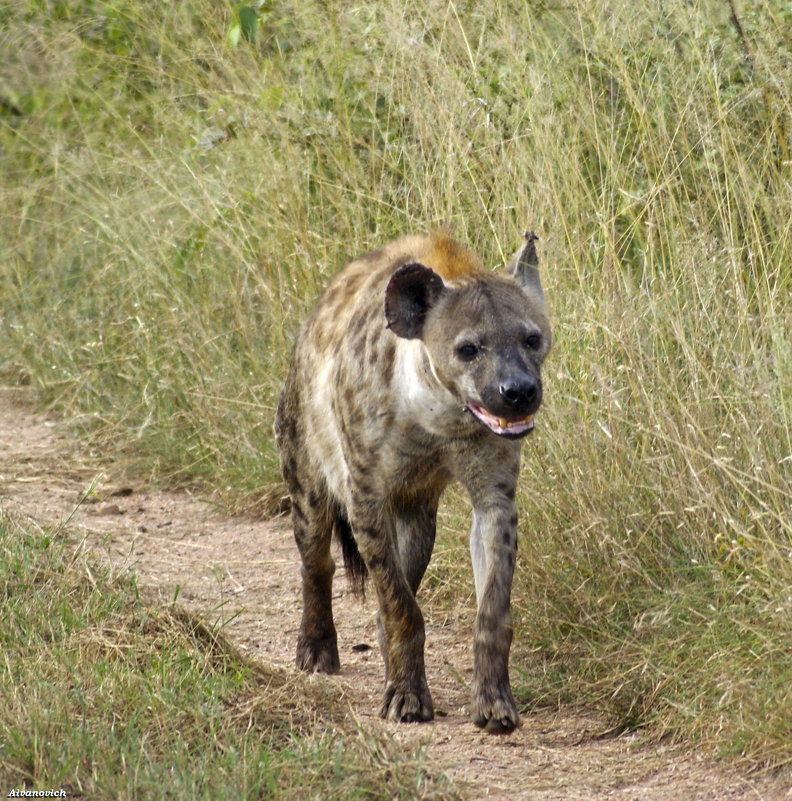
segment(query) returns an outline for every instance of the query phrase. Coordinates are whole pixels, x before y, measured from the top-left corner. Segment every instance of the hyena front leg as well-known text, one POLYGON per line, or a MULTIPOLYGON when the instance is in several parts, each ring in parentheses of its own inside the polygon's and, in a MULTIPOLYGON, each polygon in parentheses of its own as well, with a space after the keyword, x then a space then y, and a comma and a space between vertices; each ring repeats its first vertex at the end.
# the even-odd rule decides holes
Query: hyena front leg
POLYGON ((391 515, 368 515, 351 512, 350 521, 359 549, 378 597, 380 642, 386 666, 386 686, 379 716, 395 721, 416 722, 432 720, 434 716, 433 706, 425 675, 424 656, 425 631, 423 618, 402 566, 396 541, 396 528, 391 515))
POLYGON ((477 726, 494 733, 509 733, 519 724, 519 717, 510 688, 508 667, 509 653, 513 635, 510 608, 510 596, 516 554, 517 518, 513 502, 508 506, 475 510, 471 535, 471 552, 473 557, 478 607, 474 628, 474 672, 472 688, 472 717, 477 726))

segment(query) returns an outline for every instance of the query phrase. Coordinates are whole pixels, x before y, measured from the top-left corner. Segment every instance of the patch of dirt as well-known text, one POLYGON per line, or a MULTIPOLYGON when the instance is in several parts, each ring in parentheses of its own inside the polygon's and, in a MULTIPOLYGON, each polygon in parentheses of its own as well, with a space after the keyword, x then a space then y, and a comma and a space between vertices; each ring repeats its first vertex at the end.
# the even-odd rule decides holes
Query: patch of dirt
MULTIPOLYGON (((70 529, 84 535, 86 546, 137 572, 138 582, 168 605, 177 595, 179 603, 209 619, 226 621, 224 632, 245 654, 274 666, 292 670, 301 603, 298 556, 287 521, 234 518, 200 497, 184 492, 162 492, 114 483, 112 466, 75 448, 67 426, 27 404, 17 389, 0 389, 0 505, 50 526, 69 521, 70 529)), ((521 727, 507 737, 486 735, 474 727, 466 711, 472 670, 472 611, 463 603, 451 613, 427 609, 427 674, 438 717, 430 724, 403 725, 383 723, 376 714, 384 678, 376 637, 374 599, 363 602, 348 592, 339 568, 333 601, 342 665, 341 675, 331 679, 343 690, 363 727, 382 727, 405 746, 426 745, 427 766, 468 787, 472 798, 550 801, 681 801, 724 801, 730 799, 777 801, 792 799, 792 789, 768 777, 745 777, 734 770, 702 759, 679 747, 646 745, 635 734, 603 739, 606 724, 594 715, 567 708, 525 715, 521 727)))

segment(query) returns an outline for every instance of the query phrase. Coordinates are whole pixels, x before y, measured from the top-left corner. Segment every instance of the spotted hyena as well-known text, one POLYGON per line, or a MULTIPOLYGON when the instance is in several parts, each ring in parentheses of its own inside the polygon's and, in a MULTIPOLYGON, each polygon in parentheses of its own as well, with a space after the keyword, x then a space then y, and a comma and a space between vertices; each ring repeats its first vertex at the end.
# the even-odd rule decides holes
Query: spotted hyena
POLYGON ((290 371, 278 405, 275 429, 284 477, 291 495, 295 536, 302 560, 303 615, 297 642, 297 665, 304 670, 334 673, 340 669, 331 600, 334 563, 329 550, 334 530, 340 538, 348 574, 362 584, 367 574, 377 594, 379 640, 387 674, 380 715, 398 721, 427 721, 434 717, 424 666, 424 621, 415 596, 433 549, 439 498, 450 481, 460 481, 474 507, 470 543, 478 608, 474 628, 474 666, 471 713, 476 725, 497 732, 509 732, 520 722, 509 685, 508 658, 512 636, 510 596, 517 544, 516 490, 522 438, 530 432, 543 395, 539 369, 550 348, 551 334, 538 272, 534 234, 528 233, 520 250, 500 275, 485 270, 478 258, 445 235, 407 237, 356 259, 333 279, 297 335, 290 371))

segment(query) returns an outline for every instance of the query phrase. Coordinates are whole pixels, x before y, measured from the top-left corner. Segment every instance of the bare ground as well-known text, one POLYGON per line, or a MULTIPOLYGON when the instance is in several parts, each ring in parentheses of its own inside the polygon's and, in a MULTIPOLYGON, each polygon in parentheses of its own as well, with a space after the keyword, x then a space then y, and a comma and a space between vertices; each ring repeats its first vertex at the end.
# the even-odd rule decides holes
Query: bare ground
MULTIPOLYGON (((16 390, 0 389, 0 505, 50 526, 69 520, 70 530, 83 537, 85 546, 107 555, 115 565, 135 568, 139 584, 169 604, 178 590, 178 602, 212 620, 228 621, 224 631, 247 656, 291 671, 300 613, 299 563, 288 524, 283 520, 253 520, 228 516, 215 505, 188 493, 155 491, 118 483, 112 464, 75 448, 67 426, 31 407, 16 390), (91 496, 80 504, 91 486, 91 496)), ((679 746, 648 745, 637 736, 602 737, 607 725, 594 714, 565 708, 525 715, 522 726, 507 738, 479 733, 467 716, 468 689, 472 671, 471 636, 472 611, 463 598, 454 611, 427 609, 427 673, 438 717, 433 723, 418 725, 386 724, 375 715, 384 675, 374 626, 374 603, 351 596, 342 580, 336 582, 334 605, 343 668, 336 681, 363 727, 383 727, 405 745, 427 744, 427 766, 469 789, 472 798, 555 801, 685 801, 739 799, 773 801, 792 798, 792 788, 769 776, 748 777, 731 768, 707 761, 679 746)))

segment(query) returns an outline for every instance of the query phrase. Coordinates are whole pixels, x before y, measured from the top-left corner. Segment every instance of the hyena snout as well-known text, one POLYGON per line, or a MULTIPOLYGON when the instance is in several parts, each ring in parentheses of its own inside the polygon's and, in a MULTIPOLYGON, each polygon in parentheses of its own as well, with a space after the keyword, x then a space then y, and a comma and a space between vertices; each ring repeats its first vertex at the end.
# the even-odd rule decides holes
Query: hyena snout
POLYGON ((468 408, 479 421, 496 434, 510 438, 526 436, 533 428, 533 418, 541 403, 542 397, 542 387, 540 378, 527 372, 517 371, 506 375, 487 384, 480 394, 482 406, 468 402, 468 408))
POLYGON ((541 401, 541 384, 538 379, 530 375, 510 376, 504 379, 499 385, 499 392, 502 402, 516 414, 521 415, 534 414, 537 410, 541 401))

